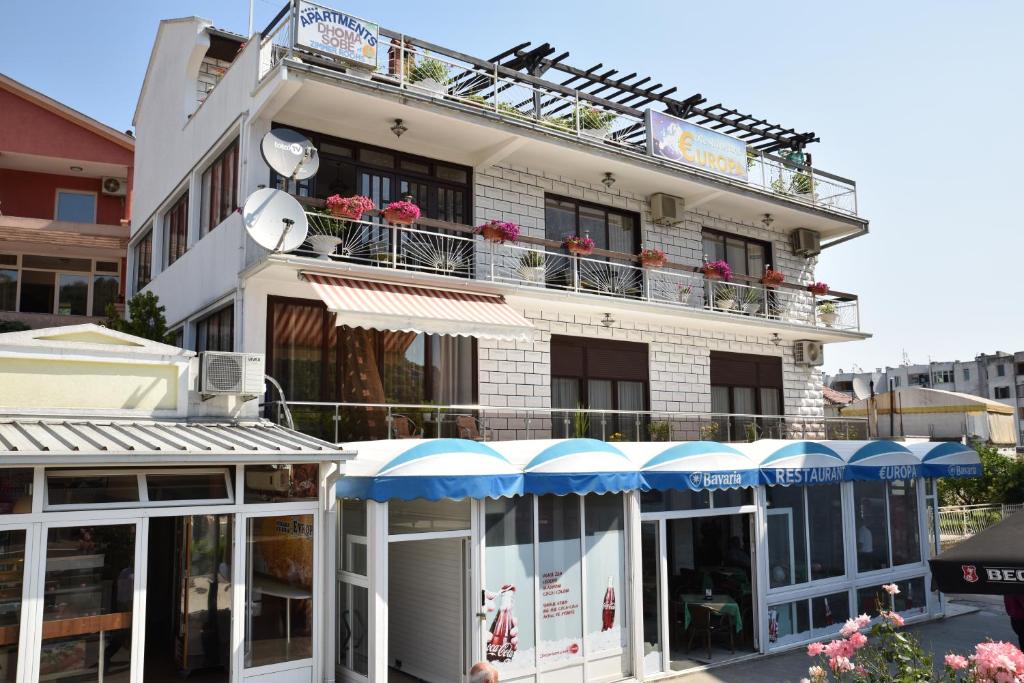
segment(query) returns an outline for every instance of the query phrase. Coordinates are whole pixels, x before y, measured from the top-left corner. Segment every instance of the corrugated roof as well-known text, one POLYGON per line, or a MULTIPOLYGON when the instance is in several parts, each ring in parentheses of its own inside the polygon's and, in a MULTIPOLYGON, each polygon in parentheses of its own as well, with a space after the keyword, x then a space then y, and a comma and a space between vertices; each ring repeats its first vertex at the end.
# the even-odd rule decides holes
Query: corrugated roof
POLYGON ((350 455, 332 444, 263 420, 237 421, 197 421, 126 420, 67 418, 1 417, 0 422, 0 463, 64 461, 117 464, 145 459, 223 461, 260 459, 335 461, 348 459, 350 455))

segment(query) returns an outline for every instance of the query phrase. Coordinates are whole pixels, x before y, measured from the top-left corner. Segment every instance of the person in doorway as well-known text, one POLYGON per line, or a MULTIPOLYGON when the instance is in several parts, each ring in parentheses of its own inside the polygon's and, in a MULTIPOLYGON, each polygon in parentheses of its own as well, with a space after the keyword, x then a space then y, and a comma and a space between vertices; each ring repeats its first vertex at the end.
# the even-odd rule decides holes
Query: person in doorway
POLYGON ((499 683, 499 677, 498 672, 494 666, 487 662, 478 662, 471 667, 470 674, 469 683, 499 683))
POLYGON ((1024 651, 1024 594, 1019 593, 1017 594, 1004 595, 1004 605, 1011 622, 1011 626, 1018 638, 1020 648, 1024 651))

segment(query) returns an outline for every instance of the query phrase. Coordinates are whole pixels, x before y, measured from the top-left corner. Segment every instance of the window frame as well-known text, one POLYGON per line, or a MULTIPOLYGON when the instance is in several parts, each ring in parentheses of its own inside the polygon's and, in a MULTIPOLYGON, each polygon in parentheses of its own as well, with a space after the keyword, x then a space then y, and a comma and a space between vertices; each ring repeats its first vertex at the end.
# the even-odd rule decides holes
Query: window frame
MULTIPOLYGON (((896 480, 898 481, 914 481, 915 501, 918 530, 918 553, 919 557, 918 561, 894 565, 891 512, 891 488, 892 480, 883 480, 884 488, 884 508, 887 542, 887 567, 865 571, 861 571, 859 565, 859 553, 855 552, 852 563, 857 588, 863 587, 865 578, 881 576, 891 573, 899 573, 901 577, 905 575, 918 576, 915 571, 920 572, 923 565, 927 564, 928 553, 921 548, 923 542, 927 546, 927 530, 922 531, 921 520, 924 513, 923 506, 924 490, 927 486, 925 479, 918 478, 911 480, 896 480)), ((856 484, 871 482, 853 481, 850 485, 850 489, 854 516, 856 516, 858 502, 856 484)), ((857 539, 856 521, 854 517, 853 522, 854 532, 852 542, 855 551, 857 539)))
POLYGON ((213 231, 235 211, 239 208, 240 137, 236 135, 206 166, 200 174, 200 222, 199 239, 213 231), (231 186, 224 184, 224 171, 230 169, 231 186), (225 194, 229 195, 225 204, 225 194))
POLYGON ((55 221, 67 222, 85 224, 97 224, 99 193, 95 191, 79 190, 59 187, 55 189, 54 200, 54 210, 53 215, 55 221), (92 221, 75 221, 64 219, 59 217, 61 193, 65 194, 89 196, 93 199, 92 214, 92 221))
POLYGON ((137 294, 153 280, 154 232, 152 224, 140 231, 141 235, 132 245, 133 263, 133 295, 137 294), (148 250, 145 261, 140 257, 142 245, 148 245, 148 250), (145 262, 145 269, 140 267, 145 262))
POLYGON ((993 388, 993 400, 1007 400, 1011 398, 1010 386, 997 386, 993 388), (1005 395, 1000 395, 1001 393, 1005 393, 1005 395))
MULTIPOLYGON (((604 242, 609 245, 609 215, 615 215, 631 219, 635 227, 631 252, 625 255, 631 257, 639 253, 643 238, 643 225, 641 215, 634 211, 553 193, 545 192, 544 196, 545 226, 545 239, 556 241, 562 241, 548 235, 548 229, 546 217, 548 200, 570 203, 574 205, 574 227, 576 236, 581 236, 580 219, 580 207, 604 211, 605 229, 604 242)), ((604 251, 615 251, 605 247, 604 251)))
POLYGON ((220 352, 233 352, 235 347, 235 327, 234 302, 233 300, 213 310, 196 319, 193 323, 195 332, 193 342, 194 350, 198 353, 209 351, 220 352), (229 325, 229 331, 228 336, 231 342, 231 348, 227 349, 215 348, 210 348, 210 323, 216 318, 221 318, 216 322, 221 326, 225 324, 225 317, 229 325))
POLYGON ((100 509, 152 508, 198 506, 203 505, 233 505, 235 501, 235 490, 231 477, 232 465, 222 467, 157 469, 159 468, 136 468, 118 469, 114 468, 92 469, 71 469, 47 468, 44 474, 42 512, 61 512, 100 509), (92 477, 135 476, 138 495, 137 501, 123 501, 107 503, 50 504, 48 480, 50 476, 65 477, 92 477), (179 499, 160 501, 149 501, 147 475, 187 475, 190 474, 223 474, 227 498, 195 499, 179 499))
POLYGON ((122 298, 123 270, 121 258, 81 257, 90 262, 89 270, 53 269, 25 266, 24 256, 44 256, 48 255, 29 252, 12 252, 4 251, 3 255, 15 257, 15 263, 0 265, 0 270, 15 271, 17 280, 15 289, 14 308, 4 312, 25 313, 36 315, 52 315, 64 317, 91 318, 103 317, 92 313, 95 299, 95 280, 97 276, 112 277, 118 281, 118 293, 115 299, 115 304, 122 298), (25 272, 53 273, 54 292, 49 312, 23 312, 21 298, 25 272), (87 281, 87 290, 84 314, 60 314, 60 278, 63 274, 85 277, 87 281), (117 263, 117 272, 97 269, 97 263, 117 263))
MULTIPOLYGON (((843 482, 835 482, 827 486, 838 486, 840 493, 840 506, 841 514, 840 529, 841 545, 843 552, 843 574, 817 579, 812 578, 813 554, 811 548, 811 535, 810 531, 811 513, 807 492, 808 486, 800 486, 803 511, 803 540, 807 580, 799 583, 793 582, 783 585, 772 587, 770 576, 768 577, 766 595, 769 603, 779 596, 786 596, 785 602, 803 599, 803 597, 790 599, 790 595, 807 593, 808 600, 811 593, 820 593, 826 596, 835 586, 848 587, 851 581, 849 550, 846 525, 847 493, 843 482)), ((781 509, 768 507, 768 491, 772 486, 762 486, 764 498, 763 502, 766 525, 768 516, 782 513, 781 509)), ((771 551, 766 534, 764 547, 766 555, 766 561, 770 561, 771 551)), ((791 547, 790 554, 795 556, 791 547)))
MULTIPOLYGON (((731 239, 744 243, 744 258, 746 262, 745 267, 749 264, 749 245, 754 244, 759 246, 763 249, 765 266, 771 266, 774 262, 773 246, 771 242, 709 227, 702 226, 700 231, 701 241, 701 249, 704 256, 711 260, 710 256, 704 252, 704 242, 705 234, 714 238, 721 239, 726 261, 728 262, 726 244, 726 240, 731 239)), ((745 276, 760 280, 762 273, 752 273, 745 276)), ((735 273, 740 273, 734 265, 729 263, 735 273)))
POLYGON ((174 199, 162 215, 163 249, 163 269, 168 268, 187 253, 189 249, 189 214, 190 210, 189 192, 187 188, 183 193, 174 199))

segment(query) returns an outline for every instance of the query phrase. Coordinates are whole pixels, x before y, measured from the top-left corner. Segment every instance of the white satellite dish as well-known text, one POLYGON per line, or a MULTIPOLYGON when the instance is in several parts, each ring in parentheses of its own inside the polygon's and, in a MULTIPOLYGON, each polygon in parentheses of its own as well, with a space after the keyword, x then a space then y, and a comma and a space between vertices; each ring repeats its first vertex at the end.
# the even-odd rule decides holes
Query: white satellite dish
POLYGON ((294 130, 283 128, 270 130, 261 140, 261 153, 266 163, 278 174, 292 180, 305 180, 315 175, 319 167, 318 152, 309 139, 294 130))
MULTIPOLYGON (((870 385, 867 379, 863 377, 855 377, 852 382, 853 393, 856 399, 864 399, 869 397, 871 393, 870 385)), ((876 393, 884 390, 876 386, 876 393)))
POLYGON ((246 201, 242 212, 243 222, 249 235, 259 245, 273 252, 288 252, 297 249, 306 239, 308 231, 308 221, 302 206, 289 194, 280 190, 265 188, 252 193, 246 201))

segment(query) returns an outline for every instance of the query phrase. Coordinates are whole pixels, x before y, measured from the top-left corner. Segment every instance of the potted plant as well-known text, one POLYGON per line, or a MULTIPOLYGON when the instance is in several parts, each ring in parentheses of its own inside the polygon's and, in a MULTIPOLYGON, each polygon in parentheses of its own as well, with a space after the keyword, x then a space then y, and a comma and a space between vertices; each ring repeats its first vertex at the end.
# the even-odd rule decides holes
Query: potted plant
POLYGON ((545 257, 542 251, 528 250, 520 257, 519 270, 520 277, 528 282, 542 284, 545 282, 545 257))
POLYGON ((439 95, 445 94, 447 90, 447 85, 450 79, 449 68, 447 64, 433 57, 425 57, 410 69, 407 76, 407 83, 439 95))
POLYGON ((815 296, 826 296, 829 292, 829 287, 827 283, 818 281, 820 282, 815 282, 810 285, 806 288, 815 296))
POLYGON ((693 290, 692 285, 682 284, 678 284, 678 298, 679 302, 685 304, 689 304, 691 299, 692 291, 693 290))
POLYGON ((420 218, 421 212, 418 206, 411 201, 403 200, 390 202, 381 212, 384 219, 390 223, 400 225, 410 225, 420 218))
POLYGON ((670 426, 669 422, 665 421, 653 421, 648 426, 648 430, 651 441, 658 442, 664 442, 669 440, 670 426))
POLYGON ((710 441, 715 440, 718 436, 720 429, 718 422, 711 422, 701 426, 699 430, 701 440, 710 441))
POLYGON ((780 285, 784 282, 785 278, 784 274, 780 271, 772 269, 770 266, 767 266, 761 279, 761 283, 767 287, 776 287, 780 285))
POLYGON ((580 236, 574 235, 570 235, 563 239, 562 246, 572 254, 578 256, 585 256, 589 255, 593 252, 595 245, 594 240, 587 235, 580 236))
POLYGON ((481 235, 485 240, 498 243, 513 242, 517 240, 519 233, 519 227, 516 223, 491 220, 486 223, 476 227, 473 232, 481 235))
MULTIPOLYGON (((598 109, 592 106, 583 104, 578 108, 579 129, 582 134, 602 139, 607 137, 611 131, 612 125, 616 117, 615 113, 598 109)), ((575 122, 570 119, 570 126, 575 129, 575 122)), ((577 113, 574 109, 573 116, 575 117, 577 113)))
POLYGON ((326 206, 331 216, 353 220, 357 221, 362 219, 363 214, 374 209, 375 207, 373 200, 368 197, 359 195, 343 198, 339 194, 329 196, 325 201, 326 206))
POLYGON ((659 268, 664 266, 667 261, 666 253, 663 250, 655 248, 642 248, 639 256, 642 266, 646 268, 659 268))
POLYGON ((805 170, 801 169, 796 171, 793 175, 790 183, 790 187, 793 193, 802 195, 811 194, 813 191, 814 183, 809 170, 805 170))
POLYGON ((717 280, 730 281, 732 277, 732 272, 731 268, 727 262, 723 260, 713 261, 709 262, 705 260, 701 270, 704 276, 708 280, 717 280))
POLYGON ((819 319, 829 328, 833 327, 838 321, 839 317, 836 306, 833 302, 823 302, 817 306, 817 311, 819 319))
POLYGON ((735 306, 736 298, 736 291, 734 287, 730 286, 724 286, 717 289, 715 293, 715 307, 721 310, 726 311, 732 310, 735 306))
POLYGON ((754 315, 759 311, 761 304, 761 292, 757 289, 753 287, 748 287, 742 292, 741 303, 743 311, 748 315, 754 315))

